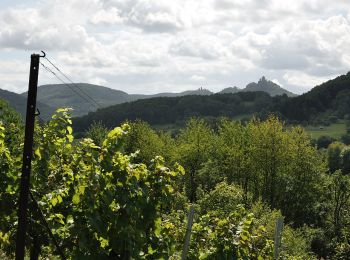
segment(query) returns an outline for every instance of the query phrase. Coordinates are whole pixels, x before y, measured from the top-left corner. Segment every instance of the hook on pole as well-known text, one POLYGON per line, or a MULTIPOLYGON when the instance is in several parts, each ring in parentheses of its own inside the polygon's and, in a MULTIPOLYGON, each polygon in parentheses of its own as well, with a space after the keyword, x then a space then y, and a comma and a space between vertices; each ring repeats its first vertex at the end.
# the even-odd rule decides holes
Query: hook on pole
POLYGON ((38 108, 36 109, 37 111, 35 114, 35 116, 39 116, 41 114, 39 109, 38 108))
POLYGON ((46 53, 44 51, 40 51, 44 54, 39 56, 39 57, 43 57, 42 58, 46 57, 46 53))

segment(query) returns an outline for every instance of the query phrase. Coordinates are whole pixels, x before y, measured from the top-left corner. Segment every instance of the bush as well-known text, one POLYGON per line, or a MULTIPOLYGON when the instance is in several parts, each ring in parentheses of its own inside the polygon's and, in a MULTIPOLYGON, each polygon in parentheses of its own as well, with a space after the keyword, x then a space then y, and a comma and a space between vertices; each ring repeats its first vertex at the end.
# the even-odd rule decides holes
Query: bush
POLYGON ((243 203, 243 192, 241 188, 232 184, 231 186, 225 182, 221 182, 216 185, 215 189, 206 194, 203 198, 198 201, 199 206, 200 205, 202 212, 215 211, 220 212, 224 214, 228 214, 232 212, 236 209, 238 205, 243 203))
POLYGON ((328 165, 330 173, 334 173, 336 170, 341 169, 341 151, 343 150, 344 146, 345 145, 339 142, 334 142, 328 147, 327 152, 327 157, 328 165))
POLYGON ((317 140, 317 148, 319 149, 324 148, 328 148, 328 147, 331 143, 335 141, 335 139, 329 136, 320 136, 317 140))
POLYGON ((341 137, 341 140, 344 144, 349 145, 350 145, 350 133, 348 133, 344 135, 341 137))
POLYGON ((328 117, 328 121, 331 123, 336 123, 338 121, 338 117, 334 115, 332 115, 328 117))
POLYGON ((342 151, 340 155, 342 164, 342 173, 345 174, 350 174, 350 147, 345 147, 342 151))

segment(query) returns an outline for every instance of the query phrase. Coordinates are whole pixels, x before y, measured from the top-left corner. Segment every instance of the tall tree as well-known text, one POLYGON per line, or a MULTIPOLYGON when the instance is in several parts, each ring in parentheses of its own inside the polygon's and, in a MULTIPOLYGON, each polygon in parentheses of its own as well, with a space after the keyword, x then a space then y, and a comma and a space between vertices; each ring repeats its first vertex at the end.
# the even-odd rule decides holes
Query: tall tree
POLYGON ((330 173, 334 173, 336 170, 341 169, 341 157, 340 155, 345 145, 339 142, 335 142, 331 144, 330 144, 327 150, 327 158, 329 170, 330 173))
POLYGON ((177 154, 179 163, 184 167, 186 171, 185 182, 186 191, 189 198, 191 202, 196 201, 196 190, 198 186, 198 183, 196 179, 196 176, 203 163, 207 161, 209 157, 212 147, 212 143, 214 139, 214 136, 212 131, 203 120, 194 118, 189 120, 186 126, 186 128, 181 131, 177 139, 177 154))

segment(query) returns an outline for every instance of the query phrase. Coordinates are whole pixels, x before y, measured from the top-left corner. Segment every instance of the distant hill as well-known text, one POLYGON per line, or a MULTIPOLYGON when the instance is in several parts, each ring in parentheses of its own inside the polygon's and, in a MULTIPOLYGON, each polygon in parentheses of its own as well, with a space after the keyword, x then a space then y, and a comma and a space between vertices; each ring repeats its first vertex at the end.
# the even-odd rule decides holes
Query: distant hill
POLYGON ((271 95, 272 96, 282 95, 285 94, 290 97, 292 97, 297 96, 297 95, 287 90, 280 87, 280 86, 273 82, 268 80, 263 76, 258 82, 258 83, 253 82, 248 84, 245 89, 241 90, 244 91, 263 91, 271 95))
MULTIPOLYGON (((82 116, 101 108, 122 103, 133 101, 140 99, 144 99, 156 97, 176 97, 190 95, 211 95, 215 93, 203 88, 176 93, 167 92, 150 95, 136 94, 129 94, 122 91, 109 88, 102 86, 84 83, 79 83, 75 84, 55 84, 38 86, 38 101, 51 107, 54 109, 61 107, 73 107, 73 116, 82 116), (94 101, 92 101, 90 97, 92 97, 94 101)), ((241 91, 263 91, 268 93, 272 96, 286 94, 289 96, 293 96, 294 94, 283 89, 271 81, 267 81, 264 77, 257 83, 250 83, 245 89, 231 88, 227 88, 218 93, 235 93, 241 91)), ((22 96, 26 96, 26 92, 21 94, 22 96)))
POLYGON ((235 86, 236 87, 230 87, 226 88, 219 92, 217 93, 230 93, 245 92, 262 91, 267 93, 272 96, 284 95, 285 94, 290 97, 292 97, 297 96, 297 95, 287 90, 282 88, 277 84, 273 82, 268 80, 263 76, 258 82, 258 83, 253 82, 248 84, 244 89, 241 89, 235 86))
MULTIPOLYGON (((62 107, 70 107, 74 109, 73 114, 76 116, 84 115, 91 111, 95 111, 100 107, 104 107, 130 101, 137 99, 137 95, 130 95, 125 92, 91 84, 81 83, 70 84, 70 87, 64 84, 43 85, 38 87, 37 101, 47 104, 56 109, 62 107), (98 103, 96 104, 89 98, 91 97, 98 103), (80 95, 76 93, 80 93, 80 95)), ((20 94, 23 96, 27 95, 27 92, 20 94)))
MULTIPOLYGON (((56 107, 74 107, 76 117, 84 115, 90 111, 88 115, 77 119, 77 126, 81 129, 85 129, 91 122, 100 120, 108 122, 107 126, 114 126, 126 119, 132 120, 138 118, 145 120, 152 124, 171 124, 178 121, 182 121, 191 116, 236 116, 254 113, 260 116, 265 116, 272 112, 278 114, 288 122, 296 122, 315 123, 331 121, 335 118, 350 118, 350 71, 349 73, 328 81, 314 88, 310 91, 300 96, 296 96, 263 77, 256 83, 249 83, 245 89, 241 90, 236 87, 227 88, 216 94, 202 88, 196 90, 177 93, 161 93, 153 95, 143 95, 129 94, 125 92, 95 85, 81 83, 77 86, 99 103, 101 107, 97 112, 93 113, 97 108, 64 85, 46 85, 38 88, 38 107, 41 111, 42 117, 46 118, 56 107)), ((12 106, 24 116, 26 108, 26 93, 18 94, 4 90, 0 90, 0 97, 8 101, 12 106)))
MULTIPOLYGON (((264 77, 257 83, 248 85, 246 89, 233 94, 229 93, 223 94, 171 97, 161 97, 135 101, 105 108, 76 119, 75 123, 78 130, 83 132, 93 121, 102 121, 107 127, 113 127, 126 120, 142 119, 153 125, 161 125, 172 124, 183 121, 192 116, 207 117, 215 117, 224 116, 229 117, 244 116, 248 114, 254 114, 263 119, 271 113, 279 114, 288 123, 316 123, 321 124, 337 118, 350 118, 350 72, 346 75, 341 76, 317 86, 310 91, 302 95, 294 97, 288 97, 285 92, 281 95, 272 96, 264 91, 253 91, 256 89, 277 89, 275 85, 270 84, 264 77)), ((225 91, 235 91, 234 88, 225 91)))
POLYGON ((182 91, 184 92, 175 93, 167 92, 150 95, 145 95, 144 98, 162 97, 176 97, 190 95, 209 95, 214 94, 214 93, 206 89, 200 88, 195 90, 182 91))
POLYGON ((224 89, 217 93, 222 94, 226 94, 230 93, 233 94, 239 92, 240 92, 243 90, 238 88, 239 87, 233 86, 235 87, 229 87, 224 89))
MULTIPOLYGON (((5 90, 0 89, 0 98, 6 100, 9 104, 12 107, 21 114, 23 118, 25 118, 26 112, 27 101, 27 97, 26 95, 22 95, 5 90)), ((40 116, 44 119, 48 119, 54 110, 53 108, 41 102, 37 102, 37 107, 40 111, 41 115, 40 116)))
MULTIPOLYGON (((81 116, 97 110, 97 109, 126 102, 134 101, 139 99, 143 99, 157 97, 172 97, 190 95, 209 95, 214 93, 202 88, 195 90, 186 91, 178 93, 161 93, 153 95, 133 94, 129 94, 125 92, 97 85, 82 83, 75 84, 61 84, 43 85, 38 87, 38 101, 47 104, 54 108, 65 107, 69 107, 73 108, 73 116, 81 116), (92 101, 90 97, 92 97, 92 101)), ((21 94, 23 96, 27 95, 26 92, 21 94)))

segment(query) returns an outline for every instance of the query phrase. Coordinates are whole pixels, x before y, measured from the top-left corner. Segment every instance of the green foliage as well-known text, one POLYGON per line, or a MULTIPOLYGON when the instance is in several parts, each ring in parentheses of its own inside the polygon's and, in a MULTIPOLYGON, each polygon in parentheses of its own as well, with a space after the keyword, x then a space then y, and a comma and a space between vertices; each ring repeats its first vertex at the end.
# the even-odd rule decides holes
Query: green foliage
POLYGON ((278 102, 272 110, 273 111, 279 111, 282 115, 291 120, 306 121, 311 121, 318 117, 324 113, 331 112, 331 114, 335 115, 339 118, 343 118, 345 115, 350 113, 349 88, 348 88, 350 81, 350 73, 340 76, 332 80, 326 82, 306 93, 297 97, 288 99, 283 102, 278 102))
POLYGON ((345 134, 341 136, 341 140, 344 144, 349 145, 350 145, 350 134, 348 133, 346 134, 345 134))
POLYGON ((197 175, 201 165, 209 159, 209 157, 212 145, 211 141, 213 140, 213 134, 210 128, 206 124, 203 120, 192 119, 189 120, 185 129, 181 131, 179 135, 177 140, 176 159, 181 165, 183 165, 186 171, 185 180, 185 186, 187 194, 191 202, 196 201, 196 190, 198 186, 197 175))
POLYGON ((244 192, 245 201, 255 201, 261 198, 273 208, 279 208, 286 217, 297 225, 301 225, 305 223, 316 223, 318 212, 317 205, 323 199, 322 185, 318 185, 325 178, 325 166, 316 149, 311 146, 310 139, 304 130, 298 127, 285 130, 282 123, 274 116, 265 121, 253 120, 245 126, 239 123, 223 120, 220 125, 217 137, 213 137, 214 142, 210 159, 202 165, 198 175, 201 186, 205 189, 212 189, 216 183, 226 178, 227 182, 240 185, 244 192))
POLYGON ((283 259, 301 259, 299 260, 306 259, 318 259, 311 252, 310 254, 311 248, 310 241, 307 241, 308 237, 306 237, 303 229, 299 229, 295 230, 290 227, 291 226, 286 226, 283 230, 283 234, 281 244, 281 249, 280 258, 283 259))
POLYGON ((109 129, 104 126, 101 122, 94 122, 89 128, 86 133, 85 136, 93 140, 93 142, 99 146, 101 146, 103 142, 107 136, 109 129))
POLYGON ((324 189, 327 177, 326 174, 326 165, 316 149, 311 145, 309 136, 301 127, 295 127, 287 134, 287 145, 285 148, 287 152, 286 165, 282 175, 283 181, 281 185, 286 185, 280 197, 278 209, 279 207, 285 217, 293 222, 295 226, 301 226, 305 224, 313 225, 317 225, 321 222, 320 217, 322 213, 321 205, 325 202, 324 189))
POLYGON ((341 159, 340 155, 345 145, 339 142, 334 142, 328 147, 327 152, 327 157, 329 169, 330 173, 332 173, 339 169, 341 169, 341 159))
POLYGON ((330 172, 332 173, 339 169, 341 169, 342 173, 345 174, 349 174, 350 172, 350 148, 342 143, 338 142, 334 142, 329 146, 328 151, 328 163, 330 172))
POLYGON ((217 184, 215 188, 201 198, 199 199, 198 203, 201 209, 201 212, 205 213, 211 211, 215 211, 224 215, 227 215, 235 211, 238 205, 242 205, 244 201, 243 198, 243 192, 240 187, 236 187, 234 184, 228 185, 225 181, 217 184))
POLYGON ((217 211, 211 211, 199 218, 193 226, 192 239, 189 254, 189 259, 272 259, 273 241, 268 239, 265 228, 261 226, 255 230, 254 223, 255 220, 253 214, 247 214, 243 208, 237 208, 234 212, 223 218, 217 211))
POLYGON ((343 242, 339 244, 338 244, 336 248, 335 256, 335 259, 342 260, 347 260, 349 258, 350 252, 350 244, 347 242, 343 242))
MULTIPOLYGON (((181 208, 181 204, 186 204, 186 198, 175 189, 178 176, 184 174, 182 167, 177 164, 167 168, 162 157, 156 156, 147 163, 135 163, 138 153, 125 153, 125 146, 129 140, 128 136, 132 131, 132 125, 125 124, 110 131, 100 145, 95 144, 92 139, 74 140, 69 109, 59 109, 50 122, 44 125, 36 125, 34 155, 31 180, 32 192, 44 214, 54 234, 60 241, 66 255, 74 259, 106 259, 110 258, 127 259, 154 259, 176 257, 181 251, 184 232, 184 219, 187 214, 186 208, 181 208)), ((271 255, 271 241, 267 238, 263 227, 257 229, 253 228, 253 216, 242 209, 235 210, 234 206, 240 201, 240 189, 222 183, 217 186, 217 193, 213 191, 213 198, 203 199, 203 205, 208 204, 214 209, 219 207, 216 203, 223 204, 225 198, 231 200, 232 210, 238 211, 222 216, 216 211, 210 211, 200 219, 194 229, 198 235, 194 234, 191 245, 191 255, 212 256, 263 257, 271 255), (209 240, 197 251, 192 246, 197 247, 195 240, 204 236, 209 240), (211 230, 208 229, 207 223, 211 223, 211 230), (228 187, 227 191, 218 190, 228 187), (213 232, 218 234, 213 238, 213 232), (218 193, 223 192, 223 196, 218 193)), ((5 142, 5 128, 2 124, 0 128, 1 183, 0 201, 2 210, 0 212, 0 250, 13 257, 16 226, 16 205, 12 202, 17 200, 20 165, 19 157, 13 157, 5 142)), ((30 202, 29 207, 30 216, 27 245, 31 251, 38 250, 43 258, 51 258, 55 253, 55 249, 40 221, 38 214, 30 202)), ((194 158, 207 150, 207 142, 198 145, 199 138, 205 133, 206 140, 213 135, 202 121, 193 120, 180 139, 186 141, 186 145, 181 148, 194 158), (196 147, 196 153, 190 153, 189 147, 196 147), (194 140, 191 133, 196 133, 194 140)), ((162 142, 169 137, 161 137, 162 142)))
POLYGON ((346 232, 343 236, 343 238, 341 242, 336 244, 335 253, 334 258, 342 260, 349 259, 350 251, 350 243, 349 230, 347 227, 346 232))
MULTIPOLYGON (((282 232, 282 238, 280 250, 280 257, 283 259, 312 259, 311 248, 311 243, 313 236, 308 234, 313 232, 313 229, 305 226, 299 229, 293 229, 290 225, 286 224, 282 232)), ((250 209, 250 211, 254 214, 255 218, 255 222, 256 226, 264 226, 266 229, 266 233, 269 238, 273 239, 274 237, 276 221, 278 218, 283 217, 279 210, 271 210, 267 205, 263 203, 259 201, 254 203, 250 209)))
MULTIPOLYGON (((161 224, 161 214, 160 207, 166 207, 172 196, 173 190, 173 181, 177 174, 183 171, 178 165, 172 170, 164 166, 164 160, 160 157, 155 157, 149 165, 132 163, 134 154, 127 155, 120 152, 126 135, 131 128, 127 125, 116 128, 109 132, 101 146, 97 146, 91 139, 83 139, 74 145, 69 110, 61 108, 48 124, 42 127, 37 126, 36 133, 35 161, 33 162, 32 191, 50 224, 55 235, 64 243, 62 248, 74 258, 104 258, 108 257, 137 258, 141 255, 159 257, 167 252, 167 248, 162 248, 163 244, 159 243, 161 224)), ((9 252, 13 252, 15 225, 9 226, 8 223, 15 223, 16 208, 13 203, 17 198, 19 164, 17 167, 3 141, 5 127, 0 128, 1 148, 0 153, 3 159, 1 165, 1 220, 0 225, 1 247, 9 252)), ((46 232, 40 224, 34 210, 29 227, 29 240, 36 238, 44 248, 43 252, 51 252, 52 248, 47 237, 46 232)))
MULTIPOLYGON (((311 249, 320 257, 346 256, 350 224, 348 219, 350 186, 349 177, 344 163, 348 159, 347 148, 337 143, 331 144, 327 150, 329 164, 333 170, 342 169, 329 176, 323 157, 311 144, 309 135, 300 127, 288 128, 276 117, 271 116, 265 121, 254 119, 244 124, 223 118, 217 126, 210 126, 202 119, 191 119, 175 138, 165 132, 156 132, 146 123, 139 121, 122 125, 108 132, 100 125, 94 125, 86 138, 78 140, 74 139, 70 109, 59 109, 50 122, 35 126, 34 160, 32 164, 31 189, 52 229, 68 256, 77 259, 178 259, 181 254, 186 227, 189 202, 195 207, 195 215, 189 253, 189 259, 272 259, 273 239, 276 218, 284 216, 285 226, 282 239, 281 256, 285 259, 312 259, 311 249)), ((5 119, 0 124, 0 252, 4 252, 9 258, 13 257, 16 225, 16 206, 21 159, 22 125, 18 121, 5 119)), ((29 207, 30 217, 27 244, 29 250, 40 249, 42 258, 50 258, 56 251, 30 201, 29 207)))
POLYGON ((23 125, 21 116, 13 109, 8 105, 8 103, 0 99, 0 121, 1 123, 4 127, 4 135, 5 133, 4 142, 5 142, 7 147, 13 152, 16 150, 16 153, 20 153, 20 148, 18 145, 23 139, 23 125))
POLYGON ((345 147, 341 152, 340 156, 341 162, 341 167, 343 174, 350 174, 350 147, 345 147))
POLYGON ((328 147, 331 143, 335 141, 335 139, 329 136, 323 136, 325 135, 321 136, 317 139, 317 148, 319 149, 324 148, 328 148, 328 147))
POLYGON ((350 176, 346 175, 343 175, 340 171, 336 171, 331 177, 331 181, 329 187, 330 192, 331 206, 330 208, 332 212, 329 217, 332 224, 331 228, 332 228, 334 234, 339 240, 344 234, 344 228, 349 228, 350 223, 348 219, 347 214, 350 209, 350 176))
POLYGON ((250 114, 257 113, 271 106, 273 102, 273 98, 269 94, 262 92, 241 92, 234 94, 193 95, 173 97, 158 97, 138 100, 133 102, 128 102, 100 109, 87 115, 76 119, 74 127, 79 132, 83 132, 95 121, 100 121, 106 126, 111 128, 128 120, 135 120, 140 119, 152 125, 161 125, 183 123, 188 119, 192 117, 219 117, 224 116, 232 118, 232 117, 244 114, 250 114))
POLYGON ((135 159, 139 162, 143 162, 147 163, 151 160, 156 156, 161 154, 165 154, 163 151, 163 142, 157 134, 147 123, 141 121, 137 121, 130 124, 131 128, 127 137, 126 138, 124 148, 126 153, 130 153, 138 151, 138 155, 135 159))

